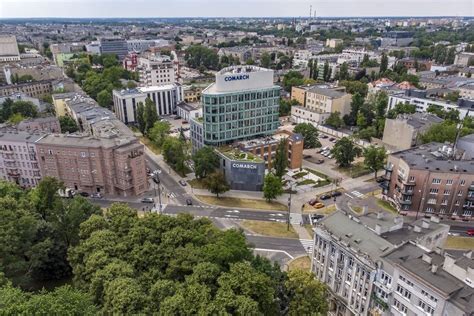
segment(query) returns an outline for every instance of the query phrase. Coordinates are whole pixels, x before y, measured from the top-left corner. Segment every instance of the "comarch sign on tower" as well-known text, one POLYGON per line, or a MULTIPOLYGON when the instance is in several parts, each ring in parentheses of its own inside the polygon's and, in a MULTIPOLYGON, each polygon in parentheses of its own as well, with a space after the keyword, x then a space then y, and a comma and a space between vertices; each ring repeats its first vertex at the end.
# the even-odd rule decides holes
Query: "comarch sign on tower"
POLYGON ((224 79, 225 82, 230 81, 241 80, 245 80, 249 79, 249 75, 247 74, 243 74, 241 75, 236 75, 226 76, 224 79))

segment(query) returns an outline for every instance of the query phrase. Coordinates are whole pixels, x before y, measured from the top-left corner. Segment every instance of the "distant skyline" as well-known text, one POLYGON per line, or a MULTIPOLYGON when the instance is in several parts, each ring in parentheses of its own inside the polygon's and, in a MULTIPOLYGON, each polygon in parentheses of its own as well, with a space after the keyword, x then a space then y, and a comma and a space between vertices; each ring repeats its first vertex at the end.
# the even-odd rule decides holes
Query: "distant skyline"
POLYGON ((0 18, 70 17, 75 18, 84 17, 88 18, 141 17, 246 17, 286 17, 291 16, 302 17, 309 16, 310 4, 316 12, 316 16, 325 17, 343 16, 358 17, 385 16, 474 16, 474 0, 399 0, 395 1, 377 0, 325 0, 321 1, 301 0, 146 0, 0 0, 0 18))

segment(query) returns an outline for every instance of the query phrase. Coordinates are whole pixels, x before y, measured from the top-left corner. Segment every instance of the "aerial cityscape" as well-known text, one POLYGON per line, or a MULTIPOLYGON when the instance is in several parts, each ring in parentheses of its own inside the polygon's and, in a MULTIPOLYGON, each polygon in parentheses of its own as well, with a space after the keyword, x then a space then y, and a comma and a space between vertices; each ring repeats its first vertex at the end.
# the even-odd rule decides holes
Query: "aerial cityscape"
POLYGON ((339 0, 322 2, 265 0, 245 1, 106 1, 7 0, 0 4, 0 315, 289 315, 374 316, 405 315, 474 316, 474 2, 470 0, 403 0, 392 3, 376 0, 339 0))

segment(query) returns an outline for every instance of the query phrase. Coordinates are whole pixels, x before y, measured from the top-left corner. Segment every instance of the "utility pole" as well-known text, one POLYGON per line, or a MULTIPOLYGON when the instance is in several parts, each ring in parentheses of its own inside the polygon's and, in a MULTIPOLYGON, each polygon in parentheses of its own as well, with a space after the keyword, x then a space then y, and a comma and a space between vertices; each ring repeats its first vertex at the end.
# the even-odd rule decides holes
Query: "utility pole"
POLYGON ((288 209, 287 226, 287 231, 289 231, 290 227, 290 221, 291 215, 290 217, 291 210, 291 206, 292 190, 293 185, 291 182, 290 187, 290 195, 288 199, 288 209))

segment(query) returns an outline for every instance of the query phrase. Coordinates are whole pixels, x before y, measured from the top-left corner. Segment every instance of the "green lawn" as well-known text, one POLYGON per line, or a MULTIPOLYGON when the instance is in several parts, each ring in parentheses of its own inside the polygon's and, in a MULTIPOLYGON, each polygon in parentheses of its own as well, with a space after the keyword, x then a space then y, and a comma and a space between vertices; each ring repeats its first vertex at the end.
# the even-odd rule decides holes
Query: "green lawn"
POLYGON ((140 139, 141 142, 154 153, 157 155, 160 155, 161 153, 161 152, 160 148, 151 142, 147 137, 143 136, 141 136, 140 139))
POLYGON ((372 171, 366 167, 363 163, 364 162, 357 162, 348 167, 336 167, 335 170, 353 178, 356 178, 371 173, 372 171))
POLYGON ((197 189, 206 189, 206 187, 203 180, 195 178, 196 179, 194 179, 187 181, 192 188, 197 189))
POLYGON ((252 209, 266 210, 279 211, 287 211, 287 206, 275 201, 269 202, 264 200, 252 199, 241 198, 227 197, 219 197, 203 195, 196 195, 197 198, 205 203, 209 204, 222 206, 229 207, 241 208, 252 209))
POLYGON ((299 172, 293 175, 292 177, 295 179, 299 179, 307 175, 308 173, 303 171, 301 172, 299 172))
POLYGON ((321 180, 319 181, 312 187, 316 188, 325 186, 330 184, 332 182, 328 180, 321 180))
POLYGON ((389 212, 391 212, 395 214, 399 214, 398 213, 397 209, 392 206, 389 202, 379 199, 377 199, 377 205, 385 210, 389 212))
POLYGON ((450 236, 448 236, 446 241, 444 245, 444 248, 450 249, 469 250, 470 250, 474 249, 474 238, 470 237, 450 236))
POLYGON ((288 269, 291 270, 299 270, 310 271, 311 265, 311 261, 309 257, 308 256, 304 256, 304 257, 297 258, 288 263, 288 269))
POLYGON ((323 173, 316 170, 310 169, 311 168, 306 168, 304 169, 311 173, 319 177, 324 179, 331 180, 327 175, 323 173))
POLYGON ((298 235, 290 224, 288 231, 287 227, 288 227, 287 223, 283 223, 262 221, 249 220, 245 220, 241 222, 241 226, 257 234, 273 237, 292 238, 298 238, 298 235))
POLYGON ((310 179, 306 179, 304 180, 303 180, 299 182, 296 183, 296 186, 300 186, 305 185, 315 184, 316 182, 314 180, 310 179))

